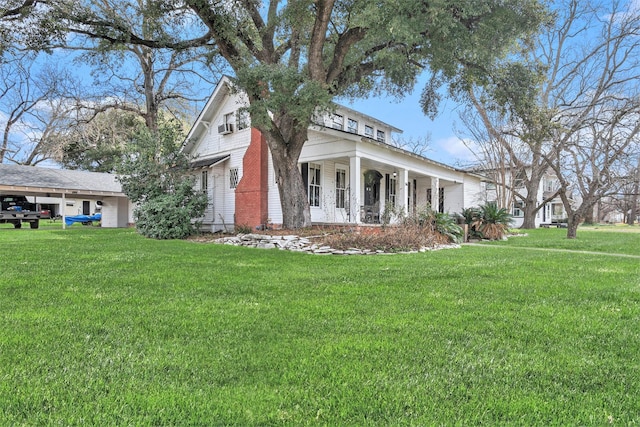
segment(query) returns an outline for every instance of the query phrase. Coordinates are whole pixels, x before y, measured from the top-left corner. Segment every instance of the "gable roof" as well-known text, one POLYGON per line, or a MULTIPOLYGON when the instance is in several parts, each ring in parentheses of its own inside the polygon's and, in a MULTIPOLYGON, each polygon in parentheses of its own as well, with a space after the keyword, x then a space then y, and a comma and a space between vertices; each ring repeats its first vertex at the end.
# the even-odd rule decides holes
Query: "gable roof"
POLYGON ((103 195, 124 196, 121 185, 113 174, 48 168, 29 166, 0 164, 0 191, 4 193, 43 193, 88 195, 105 196, 103 195))
POLYGON ((202 133, 209 129, 218 107, 224 98, 229 94, 231 85, 231 79, 227 76, 223 76, 217 84, 212 94, 198 116, 188 133, 183 144, 183 150, 189 152, 200 138, 202 133))

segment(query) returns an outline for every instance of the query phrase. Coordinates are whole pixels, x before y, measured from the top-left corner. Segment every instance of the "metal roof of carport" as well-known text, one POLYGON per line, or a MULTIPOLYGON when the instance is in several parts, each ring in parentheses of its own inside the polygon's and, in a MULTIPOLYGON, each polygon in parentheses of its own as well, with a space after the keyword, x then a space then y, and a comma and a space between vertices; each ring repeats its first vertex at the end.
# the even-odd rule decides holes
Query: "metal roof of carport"
POLYGON ((122 190, 121 185, 113 174, 48 168, 29 166, 0 164, 0 193, 48 196, 67 195, 90 197, 110 196, 121 197, 126 197, 122 190))

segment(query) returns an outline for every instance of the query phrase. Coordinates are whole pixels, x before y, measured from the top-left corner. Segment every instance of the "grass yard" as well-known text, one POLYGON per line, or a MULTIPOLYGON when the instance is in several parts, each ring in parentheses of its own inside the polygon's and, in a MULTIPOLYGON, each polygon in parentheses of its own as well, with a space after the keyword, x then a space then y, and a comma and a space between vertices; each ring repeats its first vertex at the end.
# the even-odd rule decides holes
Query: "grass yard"
POLYGON ((5 425, 442 425, 636 425, 640 417, 640 258, 524 250, 514 246, 543 246, 631 254, 638 253, 640 234, 578 231, 579 240, 567 243, 561 230, 537 230, 529 236, 502 242, 515 248, 465 246, 457 250, 383 256, 322 256, 177 241, 150 241, 131 231, 72 226, 69 230, 0 230, 0 424, 5 425))

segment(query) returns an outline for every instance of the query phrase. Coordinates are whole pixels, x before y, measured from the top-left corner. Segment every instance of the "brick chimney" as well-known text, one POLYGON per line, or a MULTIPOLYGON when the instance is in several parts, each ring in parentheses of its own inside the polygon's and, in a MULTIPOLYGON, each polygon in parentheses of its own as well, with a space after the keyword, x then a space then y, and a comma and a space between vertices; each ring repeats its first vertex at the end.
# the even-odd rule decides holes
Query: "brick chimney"
POLYGON ((242 176, 235 190, 235 226, 248 226, 255 230, 257 226, 266 224, 268 217, 268 147, 264 137, 257 129, 251 128, 251 142, 245 153, 243 160, 243 171, 242 176))

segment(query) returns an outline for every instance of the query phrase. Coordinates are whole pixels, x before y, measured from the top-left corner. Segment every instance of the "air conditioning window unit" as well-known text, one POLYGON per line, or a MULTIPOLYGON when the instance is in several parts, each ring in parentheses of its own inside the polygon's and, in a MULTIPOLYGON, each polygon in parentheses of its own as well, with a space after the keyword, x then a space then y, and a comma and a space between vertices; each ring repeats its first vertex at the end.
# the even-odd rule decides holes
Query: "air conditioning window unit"
POLYGON ((218 126, 218 133, 221 134, 228 134, 233 132, 233 125, 229 123, 225 123, 218 126))

